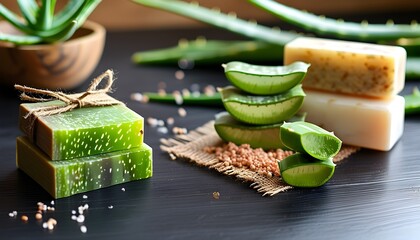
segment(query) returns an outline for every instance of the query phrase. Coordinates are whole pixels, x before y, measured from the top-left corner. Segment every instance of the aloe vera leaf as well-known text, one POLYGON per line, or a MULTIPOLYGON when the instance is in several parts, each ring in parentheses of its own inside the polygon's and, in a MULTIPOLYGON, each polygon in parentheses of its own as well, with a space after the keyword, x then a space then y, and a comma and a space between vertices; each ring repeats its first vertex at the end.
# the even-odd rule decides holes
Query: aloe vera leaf
POLYGON ((278 95, 263 96, 249 95, 235 87, 231 86, 219 89, 225 109, 236 119, 245 123, 259 125, 280 123, 296 114, 302 105, 305 94, 302 89, 301 83, 286 92, 278 95))
POLYGON ((48 37, 44 37, 43 40, 43 42, 55 42, 64 41, 70 38, 75 32, 78 28, 78 22, 76 21, 72 21, 70 25, 69 25, 64 29, 56 34, 48 37))
POLYGON ((339 151, 341 149, 342 141, 331 132, 329 132, 322 128, 314 124, 306 122, 300 121, 302 122, 296 122, 284 123, 281 127, 281 138, 285 146, 295 151, 308 154, 317 159, 323 160, 327 160, 335 156, 339 151))
POLYGON ((54 17, 54 21, 52 25, 52 28, 54 28, 66 23, 66 22, 70 21, 76 17, 80 12, 87 1, 74 0, 70 0, 62 10, 57 13, 54 17))
POLYGON ((416 87, 414 87, 412 93, 412 94, 403 96, 405 100, 405 114, 411 114, 420 113, 420 92, 418 88, 416 87))
POLYGON ((310 64, 298 61, 285 66, 271 66, 250 64, 238 61, 233 61, 223 65, 226 77, 233 85, 246 92, 258 95, 268 95, 279 94, 288 90, 300 83, 305 76, 310 64))
MULTIPOLYGON (((420 38, 401 38, 396 41, 391 43, 391 44, 403 47, 407 52, 407 56, 420 56, 420 38)), ((386 41, 385 44, 387 44, 386 41)))
POLYGON ((232 40, 228 41, 220 40, 210 40, 196 39, 198 40, 186 41, 181 41, 177 46, 152 50, 141 51, 137 52, 132 55, 132 61, 137 64, 176 65, 180 60, 184 59, 198 64, 206 65, 211 64, 220 64, 224 62, 232 61, 236 60, 258 62, 267 62, 269 61, 281 63, 283 58, 283 51, 284 47, 280 45, 261 41, 249 40, 245 41, 241 40, 232 40))
POLYGON ((42 42, 43 40, 42 38, 35 36, 23 35, 25 36, 20 35, 2 34, 0 34, 0 41, 3 41, 12 42, 17 45, 29 45, 38 44, 42 42))
POLYGON ((23 17, 24 17, 28 25, 33 26, 35 26, 38 12, 38 6, 35 0, 17 0, 18 5, 23 17))
POLYGON ((88 0, 80 13, 76 19, 78 23, 77 27, 79 28, 86 20, 89 16, 95 9, 101 1, 102 0, 88 0))
POLYGON ((21 20, 16 14, 12 12, 8 9, 2 4, 0 4, 0 17, 2 17, 16 28, 23 32, 27 33, 31 33, 31 31, 21 20))
MULTIPOLYGON (((219 12, 195 5, 179 1, 147 0, 132 0, 135 2, 142 5, 171 12, 198 20, 211 25, 221 28, 246 36, 250 38, 273 43, 273 46, 278 45, 282 49, 285 44, 301 35, 290 32, 284 31, 279 32, 275 30, 253 23, 248 22, 237 18, 230 17, 219 12), (251 28, 256 28, 260 29, 260 32, 252 32, 251 28), (247 31, 243 31, 242 29, 247 29, 247 31), (246 28, 242 27, 247 26, 246 28)), ((166 53, 159 50, 145 51, 143 56, 140 51, 136 58, 133 57, 133 61, 140 64, 165 64, 172 63, 174 56, 178 53, 172 53, 171 58, 167 60, 162 54, 166 53)), ((194 54, 194 56, 198 55, 202 61, 197 60, 197 63, 212 63, 216 62, 221 63, 231 61, 231 58, 223 58, 226 56, 222 54, 219 58, 216 56, 211 54, 207 55, 203 52, 194 54), (206 60, 210 58, 210 62, 206 60)), ((410 68, 410 74, 406 77, 411 78, 415 78, 420 76, 420 70, 410 68)), ((349 23, 347 24, 357 26, 357 29, 360 30, 361 25, 354 23, 349 23)), ((382 25, 383 30, 389 30, 386 25, 382 25)), ((336 25, 337 21, 333 19, 334 25, 336 25)), ((194 60, 192 54, 189 60, 194 60)), ((398 36, 394 40, 402 37, 398 36)), ((266 54, 270 56, 274 54, 266 54)), ((417 25, 413 24, 414 28, 417 25)), ((402 25, 408 27, 409 25, 402 25)), ((247 58, 242 60, 249 60, 247 58)), ((240 59, 239 57, 234 60, 240 59)))
POLYGON ((37 17, 36 26, 38 30, 45 30, 50 29, 53 21, 56 0, 42 0, 41 3, 37 17))
MULTIPOLYGON (((220 93, 217 92, 212 95, 199 94, 199 95, 192 94, 189 96, 183 96, 182 99, 182 105, 194 105, 209 106, 213 106, 218 107, 223 106, 221 98, 220 93)), ((154 102, 168 103, 175 104, 177 103, 177 100, 175 96, 171 94, 167 94, 163 95, 158 93, 148 92, 144 92, 143 95, 147 97, 149 101, 154 102)))
POLYGON ((65 40, 71 37, 71 36, 85 21, 89 15, 96 7, 102 0, 90 0, 84 2, 84 3, 73 16, 65 21, 60 25, 58 25, 48 30, 36 32, 38 33, 36 34, 46 39, 46 42, 51 42, 60 40, 61 41, 65 40), (74 21, 76 21, 77 25, 74 25, 74 21), (72 34, 69 36, 70 32, 72 34))
POLYGON ((339 38, 368 41, 391 40, 398 39, 404 37, 411 38, 416 37, 420 37, 420 27, 416 24, 409 25, 401 24, 367 24, 351 22, 338 21, 335 19, 322 17, 295 9, 274 1, 268 0, 249 0, 251 3, 289 23, 307 30, 320 35, 333 35, 339 38))
POLYGON ((299 187, 318 187, 323 185, 330 180, 334 173, 335 169, 335 165, 331 159, 324 161, 320 161, 308 155, 300 153, 295 153, 278 162, 281 178, 282 176, 283 181, 292 186, 299 187))
MULTIPOLYGON (((273 44, 261 41, 247 40, 245 41, 241 40, 231 41, 211 40, 199 41, 195 40, 185 44, 178 44, 177 46, 152 50, 143 51, 135 53, 132 58, 133 62, 140 64, 163 65, 175 65, 182 59, 186 59, 195 63, 195 65, 202 65, 221 64, 227 62, 236 60, 240 61, 259 62, 283 62, 283 45, 273 44)), ((420 78, 420 58, 409 56, 407 59, 407 65, 406 78, 411 79, 420 78)))
POLYGON ((231 16, 218 11, 205 8, 193 3, 188 3, 181 1, 174 0, 170 1, 160 0, 133 0, 133 2, 146 6, 170 12, 197 20, 220 28, 226 29, 232 32, 255 39, 261 40, 272 43, 284 45, 300 35, 289 32, 286 32, 274 29, 240 19, 235 16, 231 16))
POLYGON ((420 79, 420 57, 407 57, 406 68, 406 78, 409 79, 420 79))
MULTIPOLYGON (((218 134, 224 141, 228 142, 232 142, 238 145, 245 144, 249 144, 253 148, 262 148, 266 150, 279 148, 286 149, 282 143, 280 136, 280 126, 283 124, 281 123, 266 125, 251 125, 240 122, 235 119, 227 112, 221 112, 216 115, 214 125, 215 129, 218 134)), ((293 122, 294 121, 304 121, 306 114, 297 114, 287 121, 293 122)))

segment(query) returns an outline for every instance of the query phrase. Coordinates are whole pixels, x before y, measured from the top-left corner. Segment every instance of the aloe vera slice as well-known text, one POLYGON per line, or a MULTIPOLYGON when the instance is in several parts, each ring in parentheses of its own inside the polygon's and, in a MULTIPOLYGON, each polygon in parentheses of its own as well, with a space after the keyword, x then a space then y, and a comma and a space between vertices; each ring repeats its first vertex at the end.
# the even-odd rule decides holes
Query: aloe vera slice
POLYGON ((296 122, 284 123, 281 127, 281 138, 285 146, 297 152, 306 153, 317 159, 323 160, 327 160, 331 158, 336 155, 339 151, 343 142, 331 132, 329 132, 322 128, 314 124, 307 122, 300 121, 296 122))
POLYGON ((320 161, 306 154, 300 153, 296 153, 289 156, 282 160, 278 163, 283 181, 292 186, 299 187, 317 187, 321 186, 331 179, 334 173, 335 169, 335 165, 331 158, 325 161, 320 161))
POLYGON ((300 83, 305 76, 310 65, 306 63, 298 61, 285 66, 271 66, 255 65, 237 61, 233 61, 223 65, 225 72, 225 74, 229 81, 235 86, 248 93, 259 95, 270 95, 283 93, 300 83))
MULTIPOLYGON (((274 149, 280 148, 285 149, 285 148, 280 138, 280 127, 282 123, 273 124, 269 125, 251 125, 240 122, 235 119, 227 112, 222 112, 216 115, 214 126, 217 133, 224 141, 228 142, 232 142, 238 145, 245 144, 249 144, 253 148, 261 148, 265 150, 274 149)), ((305 121, 305 114, 297 114, 287 121, 305 121)))
POLYGON ((305 94, 300 83, 288 91, 282 94, 267 96, 261 96, 249 95, 237 88, 232 86, 226 87, 219 90, 221 94, 223 104, 226 110, 236 119, 245 123, 259 125, 280 123, 296 114, 302 105, 305 94))

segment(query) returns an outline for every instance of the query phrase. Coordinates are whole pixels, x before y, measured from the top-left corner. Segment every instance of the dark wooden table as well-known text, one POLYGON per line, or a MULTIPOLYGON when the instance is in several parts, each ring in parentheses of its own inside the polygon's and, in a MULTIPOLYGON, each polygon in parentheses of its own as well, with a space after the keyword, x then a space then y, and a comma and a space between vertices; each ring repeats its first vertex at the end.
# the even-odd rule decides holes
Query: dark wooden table
MULTIPOLYGON (((420 115, 406 117, 403 137, 390 152, 382 152, 363 149, 340 164, 332 180, 322 187, 310 189, 296 189, 270 197, 263 197, 247 184, 204 168, 198 167, 181 160, 173 161, 159 149, 159 138, 172 136, 160 133, 156 129, 145 125, 145 142, 154 148, 154 176, 150 179, 133 182, 86 193, 87 199, 81 194, 55 201, 55 211, 47 214, 59 222, 53 231, 44 230, 34 218, 37 202, 50 203, 53 199, 34 181, 15 167, 15 138, 21 134, 17 126, 19 100, 17 91, 2 86, 0 93, 0 104, 2 113, 0 117, 0 239, 75 239, 79 238, 100 239, 382 239, 418 239, 420 233, 420 115), (78 223, 70 219, 72 210, 85 203, 89 204, 85 224, 88 230, 85 234, 81 233, 78 223), (26 223, 7 215, 14 210, 20 214, 27 214, 31 219, 26 223), (216 191, 220 192, 220 200, 215 200, 211 194, 216 191)), ((134 66, 130 60, 131 54, 136 51, 173 45, 182 37, 193 38, 202 35, 212 38, 232 39, 237 37, 221 30, 207 29, 158 31, 108 32, 106 47, 103 57, 92 78, 110 68, 116 72, 117 79, 113 96, 127 103, 130 108, 147 118, 152 117, 162 119, 174 116, 176 125, 191 130, 213 119, 214 114, 223 109, 206 107, 185 107, 188 115, 184 118, 177 116, 177 106, 153 103, 143 104, 130 100, 130 94, 135 92, 156 91, 160 82, 166 82, 168 91, 177 90, 197 82, 202 87, 207 85, 222 86, 227 84, 220 66, 197 68, 185 71, 185 80, 177 80, 174 76, 177 66, 159 67, 134 66)), ((406 93, 415 85, 420 86, 418 81, 407 82, 406 93)), ((88 82, 74 91, 84 91, 88 82)))

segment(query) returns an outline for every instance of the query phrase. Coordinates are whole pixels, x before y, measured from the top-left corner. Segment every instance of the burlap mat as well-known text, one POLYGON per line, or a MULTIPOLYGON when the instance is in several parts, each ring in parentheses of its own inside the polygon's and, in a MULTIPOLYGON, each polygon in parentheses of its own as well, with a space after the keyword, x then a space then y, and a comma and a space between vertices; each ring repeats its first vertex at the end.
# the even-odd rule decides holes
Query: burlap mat
MULTIPOLYGON (((237 179, 251 183, 251 187, 264 195, 273 196, 279 193, 293 188, 293 187, 283 182, 280 177, 269 177, 261 175, 256 172, 244 167, 225 166, 224 162, 219 160, 214 153, 210 153, 204 150, 205 147, 218 146, 224 144, 217 134, 214 128, 214 121, 210 121, 204 125, 184 135, 178 135, 173 138, 165 139, 161 139, 161 149, 169 154, 172 159, 181 158, 185 159, 200 166, 206 167, 210 169, 214 169, 223 174, 230 175, 236 177, 237 179)), ((357 147, 343 145, 339 153, 335 156, 334 161, 336 164, 359 150, 357 147)))

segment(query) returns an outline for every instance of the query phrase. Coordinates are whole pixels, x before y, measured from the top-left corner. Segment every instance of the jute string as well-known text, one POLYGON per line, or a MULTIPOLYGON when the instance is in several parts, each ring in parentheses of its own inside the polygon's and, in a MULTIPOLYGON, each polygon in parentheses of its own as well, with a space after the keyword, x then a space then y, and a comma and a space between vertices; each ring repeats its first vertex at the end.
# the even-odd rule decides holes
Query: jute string
POLYGON ((87 90, 84 92, 76 94, 67 94, 60 91, 54 91, 34 88, 15 84, 15 89, 22 92, 20 98, 25 101, 36 102, 43 102, 57 100, 64 102, 64 105, 42 106, 31 110, 23 117, 31 119, 30 130, 32 137, 34 137, 34 126, 36 119, 42 116, 47 116, 59 114, 71 111, 76 108, 93 107, 116 105, 120 104, 124 105, 125 104, 111 97, 106 94, 112 91, 112 85, 114 81, 113 72, 112 70, 107 70, 93 80, 87 90), (99 85, 105 78, 107 81, 103 88, 98 88, 99 85))

